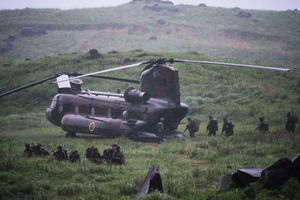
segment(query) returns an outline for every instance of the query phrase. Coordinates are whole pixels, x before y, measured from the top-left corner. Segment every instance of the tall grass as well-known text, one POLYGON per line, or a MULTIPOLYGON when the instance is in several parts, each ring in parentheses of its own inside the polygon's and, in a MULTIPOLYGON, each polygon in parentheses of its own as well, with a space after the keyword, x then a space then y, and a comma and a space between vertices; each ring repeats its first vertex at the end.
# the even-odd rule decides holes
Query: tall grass
POLYGON ((164 190, 163 194, 155 193, 144 196, 143 199, 153 198, 164 199, 192 199, 227 198, 233 194, 232 199, 237 199, 241 197, 252 198, 250 191, 254 188, 256 197, 274 198, 279 194, 287 198, 299 195, 299 183, 291 181, 281 190, 271 192, 263 189, 259 184, 253 184, 247 189, 235 190, 219 193, 215 190, 224 174, 235 172, 238 168, 251 166, 266 167, 283 157, 292 158, 299 153, 300 146, 299 135, 289 135, 279 132, 274 132, 264 135, 252 133, 240 135, 235 135, 229 138, 217 136, 213 137, 198 135, 193 139, 188 138, 169 140, 161 144, 133 142, 124 138, 108 139, 99 139, 82 135, 76 139, 65 139, 62 134, 55 133, 50 128, 46 129, 31 129, 27 131, 18 131, 12 134, 1 134, 0 143, 1 148, 0 155, 0 172, 1 186, 0 195, 2 199, 16 198, 21 199, 26 198, 63 199, 68 198, 75 199, 79 198, 130 199, 136 194, 146 175, 149 168, 153 165, 159 167, 162 178, 164 190), (85 157, 85 150, 90 146, 95 146, 101 151, 109 147, 114 143, 119 143, 126 159, 126 166, 110 168, 106 165, 96 165, 89 162, 85 157), (69 151, 77 149, 81 157, 81 162, 77 164, 66 162, 59 162, 51 156, 42 158, 38 157, 26 157, 23 153, 25 143, 35 144, 39 141, 49 151, 55 150, 58 143, 69 151), (289 188, 292 183, 293 187, 289 188))

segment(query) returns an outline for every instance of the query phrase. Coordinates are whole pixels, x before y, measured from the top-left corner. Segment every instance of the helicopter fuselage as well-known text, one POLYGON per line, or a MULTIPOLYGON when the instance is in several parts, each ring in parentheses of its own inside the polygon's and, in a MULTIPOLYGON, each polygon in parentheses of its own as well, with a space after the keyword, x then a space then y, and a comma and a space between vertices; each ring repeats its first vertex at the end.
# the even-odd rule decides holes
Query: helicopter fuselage
MULTIPOLYGON (((186 115, 188 111, 188 106, 182 103, 179 106, 164 99, 150 98, 146 101, 140 99, 139 95, 131 98, 131 102, 127 102, 129 97, 125 94, 113 94, 109 93, 105 94, 101 94, 89 92, 82 92, 74 94, 64 94, 66 93, 57 94, 53 99, 51 105, 47 110, 46 115, 48 120, 55 125, 61 127, 64 131, 72 133, 82 133, 100 135, 106 137, 112 137, 124 135, 127 136, 136 135, 140 132, 145 132, 155 134, 157 133, 157 124, 162 116, 165 120, 165 126, 166 134, 174 132, 177 128, 179 123, 186 115)), ((132 89, 130 91, 138 91, 132 89)))

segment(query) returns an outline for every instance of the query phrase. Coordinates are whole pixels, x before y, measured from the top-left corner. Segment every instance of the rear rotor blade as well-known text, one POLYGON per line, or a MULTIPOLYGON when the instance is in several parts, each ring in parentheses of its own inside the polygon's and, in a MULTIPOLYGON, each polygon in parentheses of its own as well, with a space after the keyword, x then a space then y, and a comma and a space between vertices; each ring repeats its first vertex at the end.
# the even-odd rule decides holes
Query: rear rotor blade
POLYGON ((140 82, 141 81, 126 79, 114 77, 100 76, 91 75, 91 76, 88 77, 99 78, 103 79, 114 80, 119 81, 132 83, 139 84, 140 82))
POLYGON ((141 62, 139 63, 138 63, 130 65, 122 66, 109 69, 104 70, 91 73, 82 75, 80 76, 74 77, 66 80, 53 82, 53 83, 57 83, 65 81, 68 81, 74 79, 86 77, 94 75, 108 72, 115 71, 122 69, 130 68, 139 66, 143 64, 145 64, 145 62, 141 62))
POLYGON ((37 85, 49 80, 56 78, 56 76, 54 76, 47 78, 33 83, 17 88, 14 89, 4 93, 0 94, 0 98, 7 95, 21 90, 37 85))
POLYGON ((265 69, 269 70, 286 71, 284 72, 290 71, 290 69, 282 68, 269 67, 253 65, 246 65, 242 64, 228 63, 215 62, 207 61, 203 61, 187 60, 171 59, 170 62, 180 62, 195 63, 208 64, 221 65, 232 66, 243 67, 252 68, 265 69))

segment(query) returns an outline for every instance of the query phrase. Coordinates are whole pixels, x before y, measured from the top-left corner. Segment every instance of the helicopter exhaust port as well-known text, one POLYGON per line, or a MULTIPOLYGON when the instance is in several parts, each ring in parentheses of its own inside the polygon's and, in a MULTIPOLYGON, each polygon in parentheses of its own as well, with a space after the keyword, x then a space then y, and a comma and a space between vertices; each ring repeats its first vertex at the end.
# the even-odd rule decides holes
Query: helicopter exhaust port
POLYGON ((126 102, 131 103, 138 103, 143 102, 145 103, 150 99, 151 95, 149 92, 142 92, 132 87, 130 87, 126 89, 124 93, 124 97, 126 101, 126 102))

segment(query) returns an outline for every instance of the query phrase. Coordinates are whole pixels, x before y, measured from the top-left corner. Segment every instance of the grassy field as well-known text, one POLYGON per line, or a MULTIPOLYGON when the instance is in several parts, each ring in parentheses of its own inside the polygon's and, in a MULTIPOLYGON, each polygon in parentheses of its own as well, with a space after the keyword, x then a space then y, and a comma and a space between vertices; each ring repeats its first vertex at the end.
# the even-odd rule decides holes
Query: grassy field
POLYGON ((300 145, 300 139, 299 134, 293 135, 277 132, 268 133, 263 135, 251 132, 243 134, 237 134, 229 138, 219 136, 210 138, 203 133, 198 133, 194 139, 186 138, 169 140, 159 145, 155 143, 146 143, 134 142, 125 138, 111 139, 101 139, 82 135, 76 139, 66 139, 59 129, 49 128, 33 128, 20 131, 1 133, 0 144, 1 149, 0 154, 1 169, 0 173, 1 185, 0 195, 1 199, 132 199, 137 192, 151 166, 159 167, 162 178, 164 194, 154 193, 144 196, 143 199, 276 199, 296 199, 300 197, 300 183, 292 179, 280 190, 265 190, 258 182, 244 189, 234 189, 219 193, 216 189, 222 177, 228 173, 232 173, 242 167, 268 167, 282 157, 292 158, 299 153, 300 145), (126 159, 126 165, 120 168, 116 167, 111 168, 105 164, 101 165, 92 164, 85 157, 85 150, 91 146, 97 147, 101 152, 114 143, 119 143, 126 159), (65 161, 61 162, 56 161, 52 156, 42 158, 36 157, 25 157, 23 153, 25 143, 36 144, 38 141, 49 151, 56 150, 57 145, 61 145, 70 152, 77 149, 81 157, 81 162, 76 164, 65 161))
MULTIPOLYGON (((244 189, 234 189, 219 193, 216 189, 222 177, 228 173, 232 173, 242 167, 268 167, 279 159, 285 157, 291 159, 300 153, 299 125, 295 134, 286 134, 285 129, 285 117, 288 110, 299 116, 299 74, 296 70, 287 73, 253 69, 176 63, 174 66, 179 70, 181 91, 181 101, 187 103, 190 108, 188 116, 201 118, 201 125, 195 139, 186 138, 169 140, 160 144, 135 142, 124 138, 104 139, 83 135, 76 139, 65 139, 65 134, 59 127, 55 127, 45 119, 45 109, 50 105, 52 97, 56 94, 56 86, 48 83, 19 92, 0 99, 0 159, 1 199, 133 199, 151 166, 159 167, 162 177, 164 191, 163 195, 157 192, 142 197, 146 199, 294 199, 299 198, 300 184, 292 179, 280 190, 266 190, 259 184, 253 184, 244 189), (115 143, 119 143, 126 159, 126 165, 121 168, 92 164, 85 157, 85 150, 92 145, 102 151, 115 143), (54 151, 59 144, 69 151, 78 150, 81 157, 81 163, 58 162, 51 156, 43 158, 35 157, 29 158, 24 156, 25 143, 34 144, 40 142, 49 152, 54 151), (205 132, 209 113, 219 120, 219 130, 216 137, 208 137, 205 132), (235 122, 235 135, 228 138, 220 135, 223 116, 235 122), (263 134, 253 131, 258 125, 260 115, 270 123, 270 132, 263 134)), ((200 60, 223 61, 235 62, 231 60, 221 60, 199 54, 189 53, 146 52, 141 49, 127 52, 110 52, 95 60, 88 59, 89 54, 68 54, 44 58, 38 58, 28 61, 6 58, 0 58, 1 92, 51 76, 56 73, 77 71, 83 73, 97 71, 121 65, 126 57, 138 62, 160 57, 200 60)), ((130 86, 138 86, 125 83, 85 78, 83 87, 98 91, 123 91, 130 86)), ((141 67, 124 70, 120 72, 113 72, 108 75, 138 80, 141 67)), ((183 131, 187 122, 185 118, 179 126, 178 130, 183 131)))

